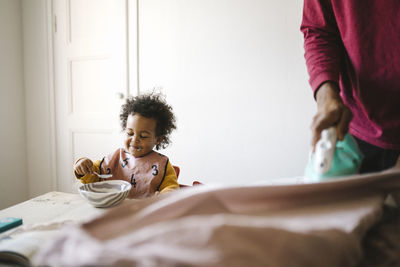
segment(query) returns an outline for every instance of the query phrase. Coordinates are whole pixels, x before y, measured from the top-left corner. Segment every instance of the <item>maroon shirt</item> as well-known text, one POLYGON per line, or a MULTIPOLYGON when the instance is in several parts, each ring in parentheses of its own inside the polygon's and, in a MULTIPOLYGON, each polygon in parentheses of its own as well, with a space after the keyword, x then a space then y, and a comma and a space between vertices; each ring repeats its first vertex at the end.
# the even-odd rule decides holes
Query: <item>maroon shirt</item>
POLYGON ((305 58, 310 78, 310 83, 314 93, 324 81, 332 81, 339 84, 343 101, 351 110, 354 116, 349 129, 350 133, 363 140, 376 146, 388 149, 400 149, 400 0, 304 0, 303 18, 301 29, 304 35, 305 58))

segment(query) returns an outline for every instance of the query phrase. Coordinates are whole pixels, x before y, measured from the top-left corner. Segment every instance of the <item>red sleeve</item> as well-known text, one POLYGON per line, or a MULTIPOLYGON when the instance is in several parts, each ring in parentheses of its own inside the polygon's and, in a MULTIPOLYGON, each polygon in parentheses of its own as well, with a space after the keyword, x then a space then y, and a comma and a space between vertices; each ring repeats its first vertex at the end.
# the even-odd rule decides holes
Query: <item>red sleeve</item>
POLYGON ((342 56, 343 58, 343 47, 339 31, 336 22, 330 0, 304 0, 302 25, 300 29, 304 35, 304 44, 306 64, 310 78, 309 82, 314 92, 314 95, 321 84, 326 81, 332 81, 338 83, 339 79, 339 72, 342 56))

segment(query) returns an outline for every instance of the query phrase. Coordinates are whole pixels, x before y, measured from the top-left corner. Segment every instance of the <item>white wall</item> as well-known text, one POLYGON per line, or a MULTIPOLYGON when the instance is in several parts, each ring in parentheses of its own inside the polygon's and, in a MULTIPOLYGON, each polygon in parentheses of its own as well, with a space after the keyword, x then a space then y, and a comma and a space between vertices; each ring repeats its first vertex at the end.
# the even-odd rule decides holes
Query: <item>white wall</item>
POLYGON ((22 0, 23 21, 23 41, 26 106, 26 128, 27 132, 26 137, 27 143, 26 147, 28 158, 27 166, 28 168, 29 196, 33 197, 56 189, 56 180, 54 152, 54 136, 53 132, 54 128, 54 98, 52 88, 52 81, 51 76, 52 70, 51 53, 52 55, 51 26, 50 19, 48 15, 50 8, 50 1, 42 0, 22 0))
POLYGON ((141 92, 157 85, 163 87, 169 101, 173 106, 178 119, 178 131, 172 136, 173 144, 164 153, 168 155, 172 163, 181 167, 180 182, 189 183, 196 179, 206 183, 243 184, 274 179, 301 176, 307 161, 310 141, 309 125, 315 109, 306 71, 303 53, 303 38, 299 30, 302 12, 302 1, 294 0, 276 1, 254 0, 147 0, 139 2, 139 75, 141 92))
POLYGON ((26 164, 25 117, 25 106, 23 72, 22 35, 22 27, 21 22, 22 18, 21 5, 21 1, 17 0, 0 0, 0 34, 1 38, 0 45, 0 120, 1 124, 0 139, 0 209, 4 208, 25 200, 28 198, 28 184, 26 164))

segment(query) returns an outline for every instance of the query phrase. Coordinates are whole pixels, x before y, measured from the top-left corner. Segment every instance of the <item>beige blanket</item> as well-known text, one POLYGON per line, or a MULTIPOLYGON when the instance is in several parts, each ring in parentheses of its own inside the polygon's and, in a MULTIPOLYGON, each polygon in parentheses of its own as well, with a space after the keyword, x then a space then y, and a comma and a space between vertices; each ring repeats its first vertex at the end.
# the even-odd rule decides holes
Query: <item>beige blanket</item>
POLYGON ((141 202, 127 200, 100 217, 82 225, 64 228, 53 240, 43 246, 33 263, 39 265, 62 266, 102 265, 107 266, 357 266, 363 256, 361 241, 368 229, 380 219, 384 198, 390 192, 400 190, 400 165, 387 171, 350 177, 316 184, 234 187, 215 187, 199 186, 160 196, 147 199, 141 202))

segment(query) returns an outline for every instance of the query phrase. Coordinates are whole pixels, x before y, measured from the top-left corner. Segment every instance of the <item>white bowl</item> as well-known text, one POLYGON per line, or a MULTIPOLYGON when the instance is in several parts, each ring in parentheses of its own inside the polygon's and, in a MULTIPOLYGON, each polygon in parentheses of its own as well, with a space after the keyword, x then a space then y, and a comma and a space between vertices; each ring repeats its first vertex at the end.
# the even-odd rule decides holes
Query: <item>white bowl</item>
POLYGON ((131 188, 131 184, 129 182, 121 180, 110 180, 106 181, 84 184, 79 186, 78 190, 81 196, 86 199, 89 203, 95 207, 109 207, 114 206, 122 202, 128 195, 131 188))

